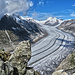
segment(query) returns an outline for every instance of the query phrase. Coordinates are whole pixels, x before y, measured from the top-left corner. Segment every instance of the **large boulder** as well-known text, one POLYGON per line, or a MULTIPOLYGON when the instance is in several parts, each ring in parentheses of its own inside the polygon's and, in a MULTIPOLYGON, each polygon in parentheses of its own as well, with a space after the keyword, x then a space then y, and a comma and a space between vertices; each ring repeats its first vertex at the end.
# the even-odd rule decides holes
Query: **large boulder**
POLYGON ((20 43, 19 44, 17 48, 16 48, 14 52, 11 56, 9 60, 10 64, 12 64, 13 67, 14 65, 15 69, 16 67, 19 73, 19 75, 21 75, 25 73, 26 69, 27 63, 31 57, 31 47, 29 41, 24 41, 20 43))
POLYGON ((27 63, 30 60, 31 57, 31 44, 29 43, 29 41, 24 41, 19 43, 19 45, 16 48, 12 54, 12 55, 9 52, 4 52, 2 51, 0 52, 0 75, 40 75, 38 72, 34 71, 34 69, 29 67, 29 68, 27 68, 27 63), (6 55, 8 55, 6 56, 6 55), (8 57, 6 58, 6 57, 8 57), (11 56, 10 55, 11 55, 11 56), (5 59, 5 60, 4 60, 5 59))

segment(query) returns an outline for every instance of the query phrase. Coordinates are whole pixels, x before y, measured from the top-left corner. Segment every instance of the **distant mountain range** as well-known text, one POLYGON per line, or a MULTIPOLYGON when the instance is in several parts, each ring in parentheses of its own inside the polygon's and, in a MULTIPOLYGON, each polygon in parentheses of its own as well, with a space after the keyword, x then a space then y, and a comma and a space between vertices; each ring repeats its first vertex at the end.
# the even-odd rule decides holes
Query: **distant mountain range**
POLYGON ((59 27, 58 28, 62 30, 70 33, 74 35, 75 35, 75 19, 70 20, 66 20, 58 19, 54 17, 55 18, 50 17, 46 20, 42 21, 38 21, 32 18, 28 17, 26 17, 25 20, 29 21, 43 25, 48 25, 53 26, 58 25, 59 27))
POLYGON ((28 17, 26 17, 25 20, 35 22, 40 24, 53 26, 57 25, 63 22, 63 20, 61 19, 57 19, 56 17, 52 18, 54 17, 50 17, 46 20, 42 21, 38 21, 32 18, 28 17))
POLYGON ((59 25, 61 26, 57 27, 62 30, 70 33, 74 35, 75 35, 75 19, 71 19, 73 20, 66 20, 59 25))

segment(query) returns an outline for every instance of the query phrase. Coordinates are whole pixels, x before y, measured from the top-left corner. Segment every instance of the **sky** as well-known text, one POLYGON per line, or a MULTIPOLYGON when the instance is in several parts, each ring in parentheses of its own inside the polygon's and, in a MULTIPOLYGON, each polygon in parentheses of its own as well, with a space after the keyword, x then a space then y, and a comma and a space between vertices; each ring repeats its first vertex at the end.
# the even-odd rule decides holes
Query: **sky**
POLYGON ((70 19, 75 19, 75 0, 0 0, 0 19, 3 15, 7 14, 11 15, 15 13, 20 14, 22 16, 28 16, 33 18, 37 20, 44 20, 48 18, 49 17, 53 17, 60 18, 65 20, 70 19))
POLYGON ((12 14, 20 12, 20 15, 22 15, 21 12, 26 12, 29 8, 33 6, 33 2, 29 0, 0 0, 0 19, 6 14, 12 15, 12 14))
POLYGON ((40 20, 44 20, 48 18, 49 17, 55 17, 60 18, 65 20, 70 19, 75 19, 75 0, 30 0, 33 2, 33 6, 29 9, 27 17, 28 16, 29 16, 35 19, 40 20))

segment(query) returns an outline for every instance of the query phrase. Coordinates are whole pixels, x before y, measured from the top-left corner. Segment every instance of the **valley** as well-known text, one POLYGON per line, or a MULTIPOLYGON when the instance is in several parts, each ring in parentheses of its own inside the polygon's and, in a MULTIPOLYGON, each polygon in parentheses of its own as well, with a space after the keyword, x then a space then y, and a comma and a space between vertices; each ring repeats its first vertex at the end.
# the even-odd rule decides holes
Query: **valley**
POLYGON ((31 44, 31 58, 28 63, 28 66, 26 67, 33 67, 35 71, 37 71, 41 73, 43 75, 43 74, 46 75, 52 75, 52 74, 62 61, 62 60, 66 58, 66 56, 70 54, 74 51, 73 46, 74 40, 75 42, 75 37, 71 34, 68 33, 61 30, 60 30, 64 24, 62 24, 66 21, 59 20, 56 18, 51 18, 51 17, 44 21, 38 21, 31 18, 26 18, 26 19, 20 16, 10 16, 6 15, 1 19, 0 23, 1 29, 0 27, 1 38, 0 36, 1 41, 0 39, 1 44, 0 48, 4 48, 6 52, 7 51, 8 51, 12 53, 13 53, 14 49, 15 49, 19 42, 26 40, 31 40, 29 41, 33 44, 31 44), (45 23, 48 23, 46 26, 45 23), (61 28, 58 27, 60 27, 61 25, 61 28), (4 39, 6 40, 3 40, 4 39))
POLYGON ((0 75, 75 75, 75 1, 73 0, 0 0, 0 75))
POLYGON ((33 67, 34 67, 34 69, 38 71, 43 75, 43 74, 46 75, 51 75, 52 73, 57 67, 64 58, 68 55, 73 52, 72 45, 73 47, 73 43, 72 42, 74 41, 74 37, 70 34, 64 32, 56 28, 58 26, 49 26, 45 25, 43 26, 42 24, 42 28, 46 29, 46 30, 48 34, 48 36, 44 38, 32 45, 31 49, 32 55, 32 56, 29 62, 28 61, 28 66, 33 67))

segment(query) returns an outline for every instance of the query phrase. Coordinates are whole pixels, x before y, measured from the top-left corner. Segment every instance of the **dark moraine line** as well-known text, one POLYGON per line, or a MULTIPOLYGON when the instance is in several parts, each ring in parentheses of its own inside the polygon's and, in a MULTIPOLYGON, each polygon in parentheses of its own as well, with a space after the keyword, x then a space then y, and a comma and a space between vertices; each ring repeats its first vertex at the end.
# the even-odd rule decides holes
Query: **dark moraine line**
MULTIPOLYGON (((63 39, 62 41, 58 48, 56 49, 52 52, 41 58, 32 63, 29 64, 29 66, 35 63, 48 56, 58 50, 61 46, 63 42, 63 39)), ((65 36, 65 34, 63 38, 64 40, 65 36)))
MULTIPOLYGON (((38 53, 31 56, 32 57, 33 57, 46 51, 50 49, 55 43, 57 39, 58 38, 56 38, 53 44, 48 48, 38 53)), ((50 42, 54 39, 53 37, 49 43, 50 45, 50 42)), ((41 48, 37 50, 38 51, 39 50, 43 48, 41 48)), ((44 46, 45 48, 48 44, 45 46, 44 46)), ((58 39, 60 36, 59 34, 58 39)), ((35 51, 35 52, 36 52, 37 51, 35 51)))

